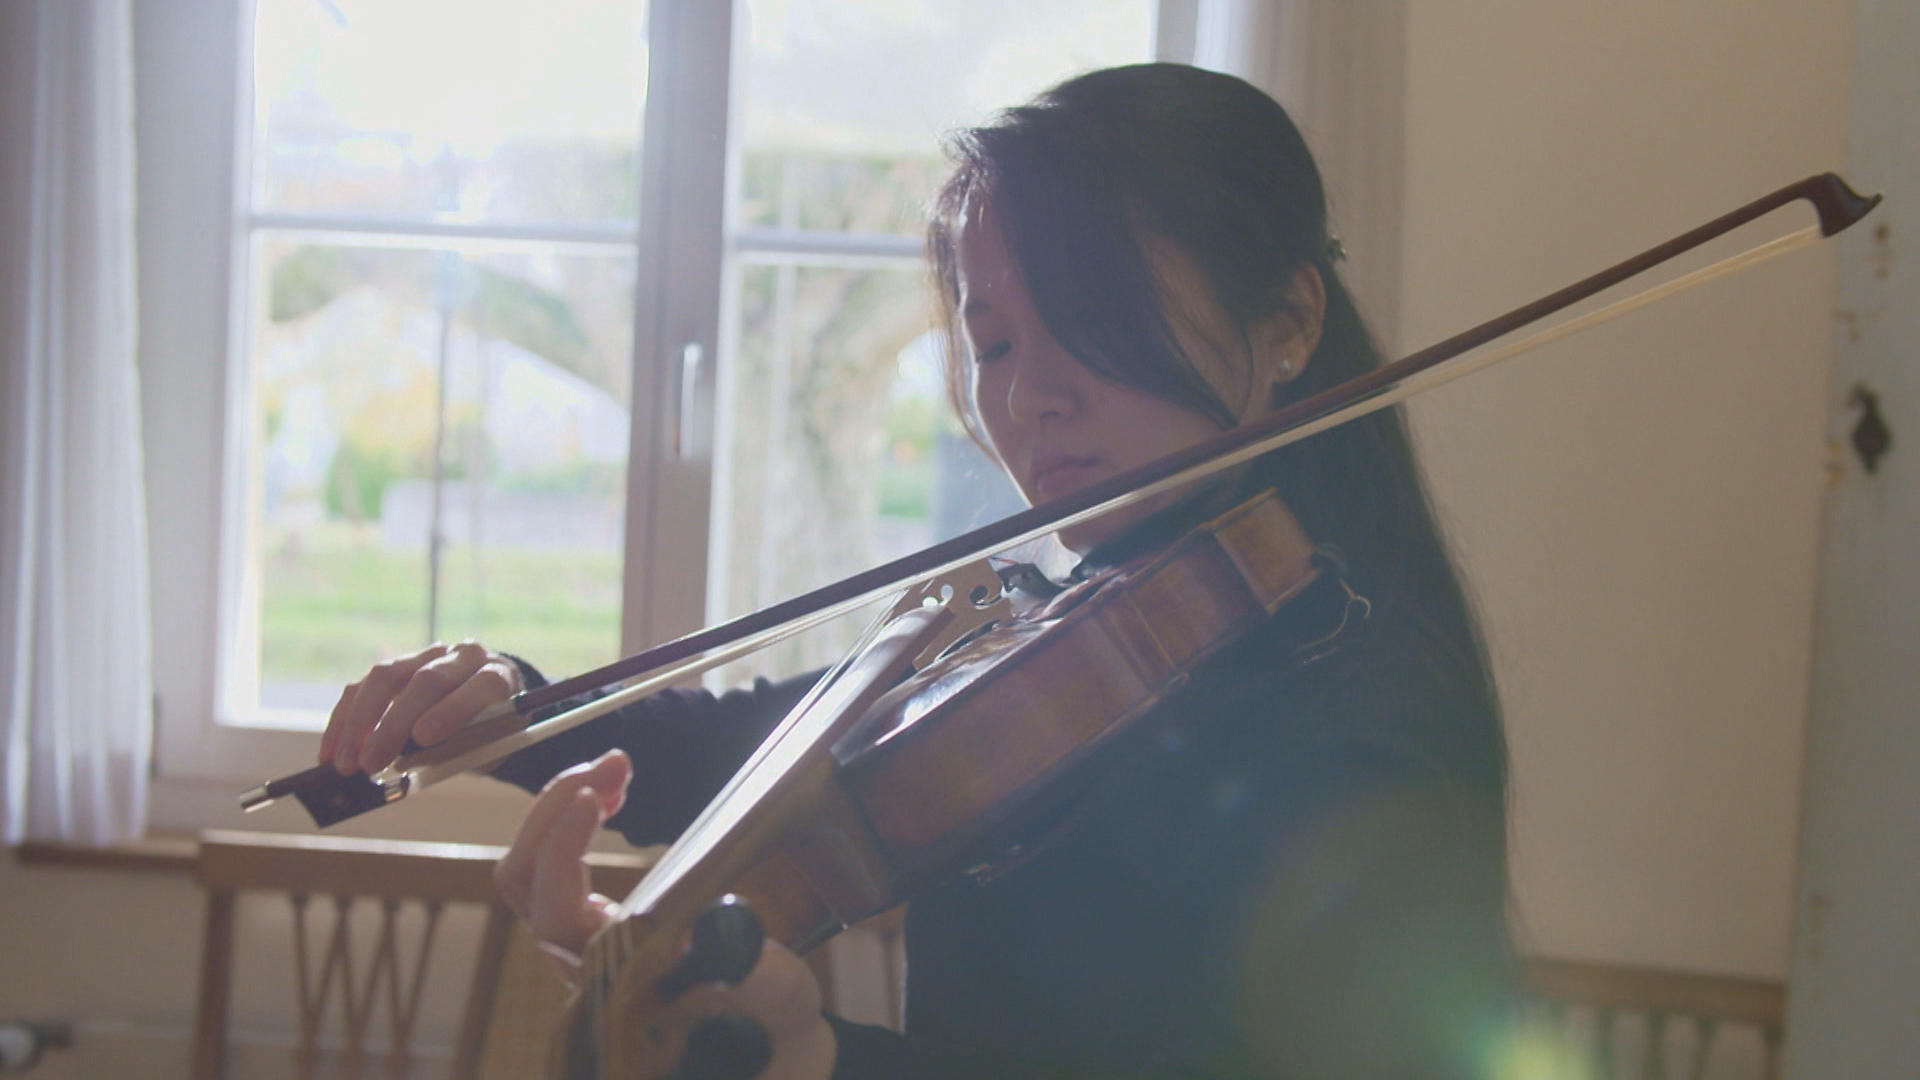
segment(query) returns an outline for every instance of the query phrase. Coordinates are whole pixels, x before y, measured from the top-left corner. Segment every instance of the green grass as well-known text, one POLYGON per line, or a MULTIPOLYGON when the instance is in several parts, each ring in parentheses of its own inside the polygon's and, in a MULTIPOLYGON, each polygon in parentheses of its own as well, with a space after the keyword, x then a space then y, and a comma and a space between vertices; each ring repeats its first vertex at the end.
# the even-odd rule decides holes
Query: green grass
MULTIPOLYGON (((330 523, 270 538, 263 556, 261 628, 263 681, 347 682, 359 677, 374 661, 427 644, 428 567, 424 551, 386 549, 372 527, 330 523)), ((446 642, 472 636, 495 648, 523 655, 554 676, 576 673, 615 659, 618 650, 620 556, 612 553, 451 546, 444 551, 437 636, 446 642)))

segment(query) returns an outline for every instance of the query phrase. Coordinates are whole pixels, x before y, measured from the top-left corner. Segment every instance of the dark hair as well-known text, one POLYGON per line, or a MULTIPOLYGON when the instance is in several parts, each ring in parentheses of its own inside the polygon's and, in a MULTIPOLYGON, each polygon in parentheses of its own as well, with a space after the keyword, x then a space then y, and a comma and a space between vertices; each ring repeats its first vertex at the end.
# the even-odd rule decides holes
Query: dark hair
MULTIPOLYGON (((1237 78, 1181 65, 1150 64, 1102 70, 1071 79, 978 127, 950 135, 947 148, 955 169, 930 208, 929 249, 948 345, 948 390, 965 423, 980 434, 966 400, 959 321, 958 233, 970 205, 990 201, 1038 313, 1059 343, 1096 373, 1231 424, 1234 416, 1175 339, 1145 241, 1171 243, 1192 260, 1244 337, 1261 319, 1286 315, 1290 285, 1302 264, 1316 268, 1326 289, 1320 339, 1303 372, 1275 393, 1288 399, 1310 395, 1378 366, 1382 359, 1336 269, 1322 180, 1301 134, 1279 103, 1237 78)), ((1399 410, 1385 410, 1269 454, 1255 466, 1255 481, 1275 488, 1312 538, 1345 553, 1353 585, 1373 601, 1376 621, 1390 621, 1410 636, 1400 638, 1451 700, 1419 703, 1426 736, 1451 749, 1452 765, 1469 772, 1495 834, 1487 873, 1504 898, 1506 760, 1496 695, 1476 622, 1434 518, 1399 410)))
MULTIPOLYGON (((948 349, 947 386, 957 412, 979 434, 966 398, 959 318, 958 233, 969 204, 990 201, 1037 310, 1055 339, 1099 374, 1233 425, 1233 413, 1179 345, 1143 237, 1172 243, 1192 260, 1243 335, 1261 319, 1287 314, 1289 284, 1304 263, 1317 269, 1326 290, 1320 340, 1302 373, 1283 386, 1286 399, 1308 396, 1380 365, 1382 359, 1334 265, 1321 177, 1303 138, 1281 105, 1241 79, 1179 64, 1155 63, 1100 70, 1066 81, 983 126, 956 132, 947 140, 954 171, 932 203, 928 243, 948 349)), ((1398 409, 1383 411, 1275 452, 1259 464, 1260 479, 1276 488, 1312 538, 1343 550, 1378 604, 1413 596, 1471 652, 1473 665, 1485 670, 1477 633, 1432 513, 1398 409)))
MULTIPOLYGON (((950 134, 947 149, 956 169, 935 199, 929 230, 929 248, 947 332, 958 331, 958 229, 969 205, 990 197, 1035 304, 1056 339, 1085 364, 1110 378, 1186 406, 1230 427, 1234 416, 1184 354, 1172 330, 1142 238, 1147 234, 1175 244, 1196 260, 1226 313, 1243 329, 1282 307, 1295 268, 1312 261, 1329 281, 1329 311, 1336 295, 1351 308, 1324 258, 1329 246, 1320 178, 1298 130, 1274 100, 1238 79, 1182 65, 1150 64, 1102 70, 1065 82, 985 126, 950 134)), ((963 416, 967 413, 956 364, 950 364, 948 385, 963 416)))

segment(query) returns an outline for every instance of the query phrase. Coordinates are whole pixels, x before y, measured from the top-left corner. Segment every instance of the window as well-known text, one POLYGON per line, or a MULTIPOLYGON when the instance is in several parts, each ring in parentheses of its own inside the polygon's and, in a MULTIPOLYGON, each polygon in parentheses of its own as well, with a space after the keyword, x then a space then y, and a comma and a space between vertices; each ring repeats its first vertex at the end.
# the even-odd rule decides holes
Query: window
MULTIPOLYGON (((680 0, 479 6, 442 0, 243 0, 138 12, 143 204, 143 336, 160 627, 163 771, 243 776, 300 765, 312 742, 260 729, 315 727, 345 681, 375 659, 431 639, 478 635, 563 674, 807 588, 1006 511, 1009 490, 959 501, 949 493, 998 476, 946 418, 919 254, 919 208, 942 172, 936 137, 1078 70, 1150 56, 1155 18, 1150 0, 902 5, 878 0, 751 0, 735 8, 680 0)), ((839 647, 829 639, 774 658, 779 668, 823 660, 839 647)))
POLYGON ((440 638, 506 639, 559 671, 587 670, 618 656, 621 547, 629 426, 638 158, 647 49, 645 3, 586 0, 503 6, 481 18, 454 0, 385 4, 260 0, 255 10, 250 129, 240 205, 244 359, 251 369, 245 507, 244 596, 228 691, 233 714, 309 718, 332 707, 340 686, 376 660, 440 638))

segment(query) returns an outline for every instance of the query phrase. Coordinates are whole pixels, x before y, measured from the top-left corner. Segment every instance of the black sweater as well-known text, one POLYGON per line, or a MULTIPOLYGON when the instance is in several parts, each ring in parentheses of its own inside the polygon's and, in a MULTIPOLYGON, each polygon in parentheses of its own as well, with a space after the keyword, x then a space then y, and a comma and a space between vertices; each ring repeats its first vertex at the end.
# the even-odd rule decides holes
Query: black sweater
MULTIPOLYGON (((1343 634, 1334 654, 1303 664, 1294 648, 1331 627, 1325 603, 1312 612, 1289 608, 1212 660, 1148 717, 1154 733, 1108 766, 1072 816, 1079 824, 1036 857, 984 882, 955 873, 911 896, 905 932, 909 964, 905 1035, 836 1020, 839 1077, 1467 1077, 1486 1073, 1505 1011, 1504 814, 1494 725, 1458 722, 1459 702, 1478 700, 1460 669, 1429 658, 1453 653, 1421 638, 1416 619, 1375 618, 1343 634)), ((810 683, 812 676, 722 694, 669 690, 507 759, 495 775, 535 791, 556 772, 618 745, 633 757, 636 774, 623 810, 608 823, 637 844, 671 841, 810 683)))

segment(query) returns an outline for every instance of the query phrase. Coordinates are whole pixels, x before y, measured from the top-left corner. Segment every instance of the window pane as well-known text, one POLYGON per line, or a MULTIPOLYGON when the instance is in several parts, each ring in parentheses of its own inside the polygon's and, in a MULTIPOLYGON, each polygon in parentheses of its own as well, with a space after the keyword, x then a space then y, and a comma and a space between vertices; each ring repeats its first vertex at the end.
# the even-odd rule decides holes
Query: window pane
POLYGON ((256 240, 253 263, 256 460, 255 505, 261 707, 323 710, 369 663, 437 639, 497 639, 559 671, 585 670, 617 656, 634 264, 631 255, 564 255, 524 248, 469 252, 338 246, 268 232, 256 240))
POLYGON ((492 222, 631 220, 636 213, 638 148, 647 65, 645 3, 604 0, 546 0, 538 4, 461 0, 259 0, 255 30, 254 205, 255 210, 319 211, 492 222))
POLYGON ((944 170, 938 140, 943 132, 980 121, 1065 77, 1088 69, 1148 59, 1153 23, 1152 0, 977 0, 967 3, 901 3, 896 0, 749 0, 743 67, 736 75, 742 136, 740 224, 919 235, 921 206, 944 170))

